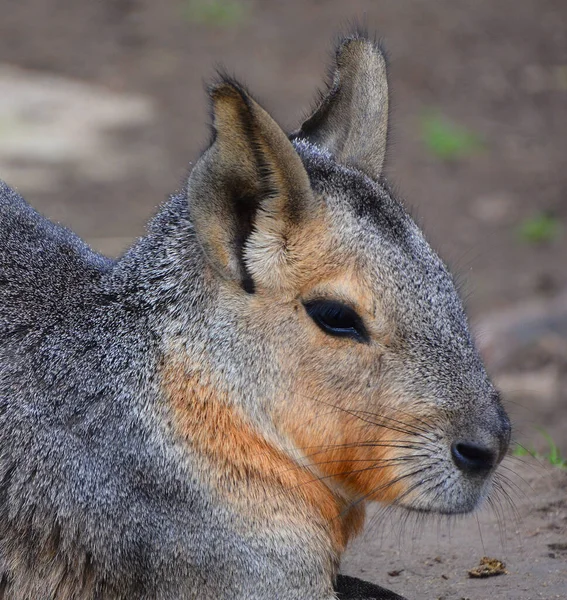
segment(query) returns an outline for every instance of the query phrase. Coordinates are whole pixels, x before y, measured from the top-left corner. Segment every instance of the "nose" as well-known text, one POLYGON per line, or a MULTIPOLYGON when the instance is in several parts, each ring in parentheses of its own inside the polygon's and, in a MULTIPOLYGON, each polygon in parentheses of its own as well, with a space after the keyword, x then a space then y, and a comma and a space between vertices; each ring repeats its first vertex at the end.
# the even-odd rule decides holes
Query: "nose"
POLYGON ((499 451, 489 447, 475 442, 463 440, 460 440, 453 443, 451 447, 451 454, 454 462, 461 471, 471 474, 476 473, 481 474, 489 471, 497 464, 499 451))

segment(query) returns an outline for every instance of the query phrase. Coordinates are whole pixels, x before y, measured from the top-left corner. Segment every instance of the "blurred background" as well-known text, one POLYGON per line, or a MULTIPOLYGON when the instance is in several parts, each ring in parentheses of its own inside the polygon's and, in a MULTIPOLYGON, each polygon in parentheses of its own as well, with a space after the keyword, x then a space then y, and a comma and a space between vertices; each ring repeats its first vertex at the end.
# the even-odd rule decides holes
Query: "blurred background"
POLYGON ((0 20, 0 175, 45 215, 74 229, 96 249, 116 256, 139 234, 158 205, 179 186, 208 139, 205 85, 220 64, 243 81, 288 132, 297 127, 323 84, 334 37, 355 21, 381 36, 389 52, 393 111, 388 173, 408 207, 462 283, 472 321, 490 370, 504 393, 522 445, 550 462, 560 462, 567 451, 567 2, 563 0, 350 0, 57 0, 4 0, 0 20))

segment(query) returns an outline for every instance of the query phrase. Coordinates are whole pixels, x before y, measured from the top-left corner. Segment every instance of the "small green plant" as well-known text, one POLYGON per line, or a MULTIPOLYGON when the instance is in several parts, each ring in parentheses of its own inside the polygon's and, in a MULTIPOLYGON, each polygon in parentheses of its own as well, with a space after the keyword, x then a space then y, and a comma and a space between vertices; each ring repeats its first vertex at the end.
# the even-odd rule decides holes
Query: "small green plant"
POLYGON ((238 24, 245 16, 247 7, 243 2, 236 0, 185 0, 183 8, 184 15, 187 20, 197 23, 211 25, 230 26, 238 24))
POLYGON ((557 238, 560 232, 561 226, 559 220, 555 217, 546 213, 540 213, 525 220, 518 229, 518 233, 522 241, 532 244, 538 244, 550 242, 557 238))
POLYGON ((521 457, 530 455, 541 460, 545 460, 554 466, 561 468, 567 468, 567 459, 563 458, 559 449, 550 435, 545 430, 540 430, 541 435, 543 436, 547 443, 548 448, 546 452, 542 453, 538 453, 535 449, 522 446, 517 444, 512 453, 514 456, 521 457))
POLYGON ((541 431, 548 444, 548 452, 543 455, 552 465, 561 467, 562 468, 567 468, 567 460, 562 457, 560 452, 557 446, 549 434, 545 431, 541 431))
POLYGON ((434 114, 430 113, 422 117, 421 126, 422 138, 425 145, 430 152, 436 157, 446 161, 453 161, 481 152, 484 146, 479 136, 454 123, 438 114, 434 114))

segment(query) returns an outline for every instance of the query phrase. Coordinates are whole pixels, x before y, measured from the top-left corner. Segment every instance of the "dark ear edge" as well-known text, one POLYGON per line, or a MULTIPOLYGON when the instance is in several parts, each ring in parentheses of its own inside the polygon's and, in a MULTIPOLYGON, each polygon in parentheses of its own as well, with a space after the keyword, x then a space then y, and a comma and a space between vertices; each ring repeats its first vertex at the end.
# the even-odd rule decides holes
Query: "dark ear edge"
POLYGON ((327 90, 321 94, 315 109, 298 130, 292 134, 292 138, 304 138, 332 153, 338 162, 359 169, 377 181, 383 172, 388 136, 389 96, 387 74, 387 55, 380 42, 375 39, 370 39, 364 31, 360 30, 340 40, 336 49, 327 90))
POLYGON ((243 255, 246 242, 258 224, 258 213, 269 212, 282 231, 287 223, 298 221, 311 191, 309 180, 300 158, 283 130, 240 84, 230 78, 224 77, 209 88, 212 117, 212 136, 211 145, 194 167, 188 182, 188 195, 190 215, 198 238, 210 262, 223 277, 238 280, 246 291, 254 292, 254 283, 247 270, 243 255))

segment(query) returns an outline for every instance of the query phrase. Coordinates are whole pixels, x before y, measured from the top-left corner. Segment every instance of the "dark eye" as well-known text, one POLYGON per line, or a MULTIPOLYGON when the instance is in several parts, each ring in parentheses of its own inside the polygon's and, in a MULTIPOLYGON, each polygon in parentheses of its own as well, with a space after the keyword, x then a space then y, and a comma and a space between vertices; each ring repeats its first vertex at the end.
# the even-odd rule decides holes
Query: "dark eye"
POLYGON ((348 306, 336 301, 322 300, 314 300, 303 303, 308 314, 323 331, 331 335, 339 337, 350 337, 355 340, 363 342, 368 340, 368 335, 361 318, 353 309, 348 306))

